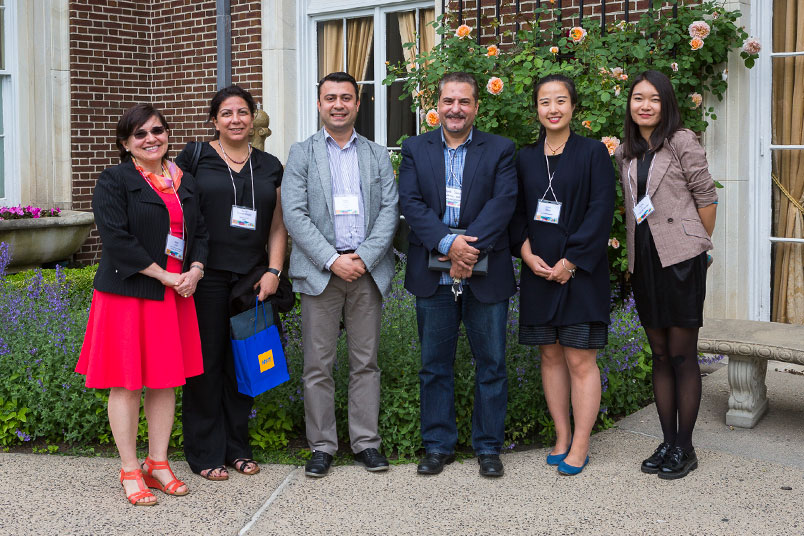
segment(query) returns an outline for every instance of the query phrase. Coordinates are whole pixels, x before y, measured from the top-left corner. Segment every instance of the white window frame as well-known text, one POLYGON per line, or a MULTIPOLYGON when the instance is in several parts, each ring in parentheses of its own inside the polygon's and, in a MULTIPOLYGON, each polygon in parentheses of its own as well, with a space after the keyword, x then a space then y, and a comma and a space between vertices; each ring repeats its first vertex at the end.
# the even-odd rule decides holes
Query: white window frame
POLYGON ((749 251, 753 252, 750 261, 750 280, 756 283, 749 286, 749 311, 750 319, 766 321, 770 320, 772 307, 771 271, 772 253, 772 244, 776 242, 804 243, 804 239, 786 238, 773 236, 771 221, 773 185, 771 178, 772 168, 772 150, 804 149, 804 145, 777 145, 772 143, 772 85, 766 82, 772 79, 773 58, 804 55, 804 51, 792 52, 773 52, 773 1, 753 0, 751 8, 751 20, 756 22, 755 33, 763 47, 754 69, 750 73, 750 84, 752 99, 750 124, 756 125, 759 135, 754 138, 750 169, 755 173, 751 190, 749 251))
POLYGON ((386 14, 395 12, 434 8, 438 9, 433 0, 371 0, 369 2, 356 0, 343 0, 337 3, 326 0, 307 0, 299 3, 298 24, 298 43, 299 79, 297 84, 299 97, 300 138, 303 139, 318 131, 318 113, 315 103, 317 102, 318 62, 317 23, 339 18, 374 17, 374 53, 373 68, 374 74, 375 142, 388 147, 387 129, 388 86, 381 84, 387 75, 385 38, 386 34, 386 14))
POLYGON ((18 109, 16 96, 18 95, 18 59, 15 53, 17 40, 17 0, 5 0, 3 8, 4 12, 3 20, 4 24, 3 32, 4 38, 3 49, 5 53, 5 69, 0 71, 0 91, 2 91, 3 115, 3 134, 0 138, 0 143, 4 143, 4 165, 3 176, 5 192, 4 197, 0 197, 0 206, 10 206, 20 204, 19 155, 16 145, 19 138, 17 117, 18 109))

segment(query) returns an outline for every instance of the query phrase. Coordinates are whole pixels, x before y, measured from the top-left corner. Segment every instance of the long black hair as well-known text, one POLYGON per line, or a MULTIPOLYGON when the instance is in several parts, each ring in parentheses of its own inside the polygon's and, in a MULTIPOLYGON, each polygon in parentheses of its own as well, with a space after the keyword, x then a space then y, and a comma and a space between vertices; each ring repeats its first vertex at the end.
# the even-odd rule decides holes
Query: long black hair
POLYGON ((663 73, 653 70, 648 70, 636 76, 631 85, 627 100, 624 127, 624 156, 629 159, 642 157, 649 148, 656 150, 679 129, 683 128, 677 99, 670 79, 663 73), (653 85, 659 94, 661 108, 659 122, 650 136, 650 145, 642 136, 638 126, 634 121, 631 115, 631 101, 635 86, 642 81, 646 81, 653 85))
MULTIPOLYGON (((571 105, 575 108, 578 101, 577 91, 573 80, 565 75, 559 74, 551 74, 542 78, 534 85, 532 98, 534 106, 537 110, 538 115, 538 93, 540 88, 544 85, 551 82, 558 82, 563 84, 566 88, 569 94, 571 105)), ((539 136, 536 144, 540 143, 546 137, 546 130, 544 126, 540 124, 539 136)))

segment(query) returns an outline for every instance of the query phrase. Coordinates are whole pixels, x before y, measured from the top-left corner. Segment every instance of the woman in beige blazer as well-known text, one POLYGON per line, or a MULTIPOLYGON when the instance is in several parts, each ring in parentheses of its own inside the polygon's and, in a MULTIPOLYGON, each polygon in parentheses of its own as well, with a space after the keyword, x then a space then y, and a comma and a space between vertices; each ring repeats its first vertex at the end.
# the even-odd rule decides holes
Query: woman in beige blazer
POLYGON ((683 127, 676 98, 670 80, 658 71, 646 71, 635 78, 630 90, 626 112, 624 141, 615 154, 623 188, 626 218, 628 262, 637 310, 648 338, 653 356, 653 386, 657 409, 664 436, 663 441, 652 455, 642 462, 641 471, 667 479, 681 478, 697 467, 698 461, 691 440, 701 398, 701 382, 697 354, 698 330, 702 324, 708 249, 713 247, 710 237, 714 229, 717 199, 714 182, 709 172, 705 153, 693 132, 683 127))

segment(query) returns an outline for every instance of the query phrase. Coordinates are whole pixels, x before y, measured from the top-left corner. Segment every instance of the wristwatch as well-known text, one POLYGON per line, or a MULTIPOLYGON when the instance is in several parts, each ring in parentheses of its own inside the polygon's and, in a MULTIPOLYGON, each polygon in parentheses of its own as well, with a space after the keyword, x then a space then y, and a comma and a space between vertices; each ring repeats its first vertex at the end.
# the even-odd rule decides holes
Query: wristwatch
POLYGON ((275 275, 278 279, 279 277, 280 279, 281 271, 274 268, 269 267, 266 271, 267 273, 271 273, 275 275))

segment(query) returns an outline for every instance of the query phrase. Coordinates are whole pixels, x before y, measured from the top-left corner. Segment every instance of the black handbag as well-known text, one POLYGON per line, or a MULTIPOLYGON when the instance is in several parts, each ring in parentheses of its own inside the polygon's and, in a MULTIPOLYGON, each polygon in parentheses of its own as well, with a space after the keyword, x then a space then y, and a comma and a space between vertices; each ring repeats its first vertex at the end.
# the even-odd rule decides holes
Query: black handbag
MULTIPOLYGON (((442 261, 438 259, 443 256, 440 252, 431 250, 428 261, 428 269, 430 270, 444 272, 449 272, 451 268, 451 260, 442 261)), ((478 275, 485 276, 488 272, 488 255, 481 255, 472 270, 472 275, 478 275)), ((449 228, 450 232, 454 234, 458 234, 462 235, 466 233, 466 229, 449 228)))
MULTIPOLYGON (((240 277, 230 291, 229 306, 230 316, 234 316, 247 310, 253 309, 255 300, 258 293, 253 287, 267 271, 267 266, 258 265, 246 274, 240 277)), ((279 279, 279 285, 275 294, 268 297, 274 311, 274 318, 278 324, 278 312, 287 313, 295 307, 296 296, 292 289, 292 283, 286 275, 282 274, 279 279)))

